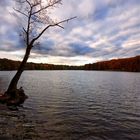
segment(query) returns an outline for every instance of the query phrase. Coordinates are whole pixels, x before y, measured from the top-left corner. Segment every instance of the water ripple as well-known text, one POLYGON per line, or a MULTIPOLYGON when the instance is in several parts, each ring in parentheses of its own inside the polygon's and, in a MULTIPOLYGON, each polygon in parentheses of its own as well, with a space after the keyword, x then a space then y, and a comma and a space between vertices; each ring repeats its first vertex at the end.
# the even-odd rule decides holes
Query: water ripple
MULTIPOLYGON (((6 109, 5 105, 0 105, 0 139, 15 139, 56 140, 140 140, 140 90, 139 85, 140 81, 140 77, 139 73, 111 72, 99 72, 77 71, 30 71, 26 71, 23 75, 19 84, 19 86, 23 86, 26 92, 30 97, 25 103, 23 108, 19 108, 19 111, 12 112, 6 109)), ((0 77, 1 79, 0 83, 1 91, 5 90, 14 72, 0 72, 0 77)))

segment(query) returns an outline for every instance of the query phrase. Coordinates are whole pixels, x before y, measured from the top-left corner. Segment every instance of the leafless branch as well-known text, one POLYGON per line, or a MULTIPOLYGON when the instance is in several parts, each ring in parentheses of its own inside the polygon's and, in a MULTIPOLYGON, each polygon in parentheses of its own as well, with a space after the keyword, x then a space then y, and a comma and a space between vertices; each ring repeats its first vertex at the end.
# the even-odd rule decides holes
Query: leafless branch
POLYGON ((27 45, 29 45, 29 39, 30 41, 29 37, 29 33, 31 21, 31 18, 32 14, 31 16, 32 12, 32 6, 29 12, 28 20, 27 27, 27 45))
POLYGON ((32 7, 31 3, 27 0, 25 0, 28 4, 30 7, 31 8, 32 7))
POLYGON ((57 26, 63 28, 65 28, 60 25, 60 24, 66 22, 68 22, 73 19, 77 18, 75 15, 75 17, 69 18, 65 20, 63 20, 59 22, 52 24, 49 25, 42 30, 39 35, 32 40, 31 43, 32 44, 38 39, 39 39, 46 30, 51 27, 57 26))
POLYGON ((23 27, 24 35, 26 41, 25 41, 27 46, 33 46, 36 41, 37 40, 38 40, 47 29, 51 27, 59 27, 63 29, 64 29, 62 23, 67 22, 71 20, 77 18, 75 17, 69 18, 58 22, 53 20, 48 13, 48 10, 49 12, 50 8, 54 8, 56 5, 61 4, 61 1, 63 0, 45 0, 48 2, 46 3, 45 4, 43 0, 16 0, 14 1, 18 1, 18 6, 20 6, 19 10, 14 8, 15 11, 25 16, 26 16, 27 20, 25 22, 26 27, 23 27), (42 30, 38 32, 38 27, 39 29, 42 25, 45 26, 43 25, 47 26, 42 30), (44 6, 45 5, 47 6, 44 6))
POLYGON ((64 27, 60 25, 56 25, 59 27, 63 29, 64 29, 64 27))
POLYGON ((46 6, 41 8, 37 11, 32 13, 32 15, 34 15, 44 10, 54 6, 62 1, 60 0, 56 0, 58 1, 55 1, 51 3, 46 6))
POLYGON ((23 31, 27 34, 27 32, 24 27, 22 27, 23 31))
POLYGON ((27 17, 28 19, 28 15, 17 9, 13 8, 15 11, 27 17))

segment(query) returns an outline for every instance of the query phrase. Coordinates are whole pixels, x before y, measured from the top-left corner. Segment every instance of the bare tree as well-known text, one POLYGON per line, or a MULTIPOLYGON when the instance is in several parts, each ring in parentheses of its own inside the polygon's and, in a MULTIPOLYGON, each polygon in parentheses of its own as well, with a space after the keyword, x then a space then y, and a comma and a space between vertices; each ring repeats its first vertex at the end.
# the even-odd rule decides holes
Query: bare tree
POLYGON ((70 20, 71 20, 77 17, 74 17, 70 18, 59 21, 56 21, 51 18, 49 12, 55 8, 57 7, 55 6, 61 5, 62 0, 15 0, 16 2, 16 8, 13 9, 19 14, 17 15, 21 14, 22 19, 20 19, 25 21, 23 21, 22 30, 22 36, 24 40, 26 47, 26 51, 23 59, 15 75, 11 81, 6 93, 11 96, 13 96, 14 93, 17 89, 17 84, 19 80, 21 75, 24 70, 25 65, 30 55, 30 52, 32 48, 34 48, 35 45, 40 37, 44 34, 46 30, 52 27, 57 27, 64 28, 62 24, 62 23, 67 22, 70 20))

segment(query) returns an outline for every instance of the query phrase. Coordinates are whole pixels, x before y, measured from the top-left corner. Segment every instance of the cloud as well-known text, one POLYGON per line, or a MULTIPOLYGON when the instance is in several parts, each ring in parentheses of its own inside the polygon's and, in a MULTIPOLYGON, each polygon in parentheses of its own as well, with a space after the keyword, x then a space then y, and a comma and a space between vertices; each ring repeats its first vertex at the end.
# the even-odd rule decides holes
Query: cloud
MULTIPOLYGON (((64 30, 57 28, 52 28, 47 31, 40 40, 40 46, 35 48, 32 52, 30 61, 38 62, 42 62, 60 64, 72 64, 77 65, 83 64, 90 63, 101 60, 105 60, 115 58, 125 57, 129 57, 137 55, 140 55, 140 17, 140 0, 126 0, 128 1, 120 0, 81 0, 77 1, 73 0, 63 0, 63 5, 61 5, 53 12, 51 14, 54 19, 60 20, 64 19, 68 17, 77 16, 77 19, 73 20, 68 23, 62 24, 65 28, 64 30)), ((20 29, 18 28, 20 27, 17 21, 9 12, 12 8, 13 4, 8 0, 4 1, 0 1, 0 39, 0 58, 5 56, 3 54, 11 54, 4 57, 7 57, 11 58, 13 54, 17 53, 16 59, 20 58, 23 56, 24 44, 19 36, 20 29), (6 8, 5 13, 1 12, 6 8), (21 52, 19 57, 17 52, 21 52)))
POLYGON ((80 56, 88 55, 88 53, 92 53, 90 52, 94 51, 94 49, 90 47, 89 47, 85 44, 82 43, 84 42, 80 43, 70 43, 69 46, 72 50, 71 49, 72 54, 76 55, 77 56, 81 55, 80 56))

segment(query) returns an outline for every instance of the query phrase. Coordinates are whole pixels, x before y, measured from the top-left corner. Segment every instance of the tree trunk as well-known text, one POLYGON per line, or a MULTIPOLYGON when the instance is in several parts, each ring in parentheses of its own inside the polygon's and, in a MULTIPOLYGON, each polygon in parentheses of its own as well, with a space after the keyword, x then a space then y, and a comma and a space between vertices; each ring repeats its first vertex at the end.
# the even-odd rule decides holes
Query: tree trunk
POLYGON ((14 92, 17 88, 17 85, 21 75, 24 70, 25 66, 26 63, 29 57, 31 49, 31 46, 27 46, 26 51, 26 52, 22 61, 15 75, 11 81, 9 86, 6 92, 8 94, 11 96, 14 96, 11 94, 14 94, 14 92))

